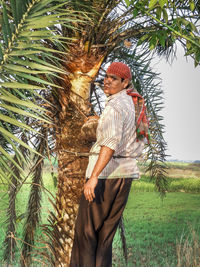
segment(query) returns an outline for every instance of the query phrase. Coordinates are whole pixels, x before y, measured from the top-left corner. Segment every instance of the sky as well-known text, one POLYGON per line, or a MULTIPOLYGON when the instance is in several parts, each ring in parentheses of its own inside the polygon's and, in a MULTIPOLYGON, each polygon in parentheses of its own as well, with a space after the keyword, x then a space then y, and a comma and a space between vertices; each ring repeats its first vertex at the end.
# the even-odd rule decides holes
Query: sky
POLYGON ((162 85, 164 93, 164 108, 161 113, 164 117, 163 123, 165 126, 165 130, 164 137, 168 145, 168 149, 166 153, 171 156, 167 159, 176 159, 185 161, 190 160, 200 160, 200 66, 194 68, 194 62, 191 58, 187 58, 184 56, 184 52, 182 48, 178 47, 176 58, 171 65, 163 59, 153 67, 158 71, 162 80, 162 85))

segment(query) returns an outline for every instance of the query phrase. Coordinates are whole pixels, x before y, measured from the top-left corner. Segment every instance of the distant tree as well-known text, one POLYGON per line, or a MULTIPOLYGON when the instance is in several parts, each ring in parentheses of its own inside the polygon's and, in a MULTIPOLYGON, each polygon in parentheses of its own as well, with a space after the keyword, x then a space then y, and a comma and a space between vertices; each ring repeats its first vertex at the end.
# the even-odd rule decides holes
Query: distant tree
POLYGON ((200 160, 197 160, 193 161, 193 163, 198 164, 200 163, 200 160))

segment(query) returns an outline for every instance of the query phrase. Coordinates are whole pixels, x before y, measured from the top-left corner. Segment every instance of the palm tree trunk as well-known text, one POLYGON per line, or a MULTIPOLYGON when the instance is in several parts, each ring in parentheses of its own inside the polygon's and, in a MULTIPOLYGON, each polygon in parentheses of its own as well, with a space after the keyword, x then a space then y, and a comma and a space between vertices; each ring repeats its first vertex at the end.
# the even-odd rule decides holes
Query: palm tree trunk
POLYGON ((79 205, 79 202, 85 179, 85 173, 89 158, 76 155, 75 152, 89 152, 92 143, 83 140, 81 136, 81 128, 84 123, 85 118, 91 113, 91 106, 89 102, 90 84, 98 72, 103 60, 103 56, 90 56, 84 51, 81 56, 77 57, 77 50, 76 52, 76 56, 71 63, 66 66, 68 70, 71 74, 66 78, 66 84, 71 85, 71 88, 61 92, 60 102, 62 109, 59 115, 59 122, 56 135, 56 148, 58 155, 58 189, 56 197, 56 202, 57 218, 54 224, 53 236, 54 246, 55 266, 60 266, 65 267, 69 266, 71 251, 73 243, 74 230, 74 226, 79 205))

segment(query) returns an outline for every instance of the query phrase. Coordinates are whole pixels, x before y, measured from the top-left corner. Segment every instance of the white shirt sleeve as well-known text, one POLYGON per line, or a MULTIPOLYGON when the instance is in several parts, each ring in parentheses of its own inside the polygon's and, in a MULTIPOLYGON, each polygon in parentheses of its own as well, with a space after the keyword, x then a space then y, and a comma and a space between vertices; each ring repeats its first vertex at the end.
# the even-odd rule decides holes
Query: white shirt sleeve
POLYGON ((104 112, 102 119, 100 120, 101 126, 101 139, 99 143, 100 146, 106 146, 115 151, 120 143, 122 137, 123 121, 122 115, 118 110, 113 107, 109 105, 105 108, 104 112))

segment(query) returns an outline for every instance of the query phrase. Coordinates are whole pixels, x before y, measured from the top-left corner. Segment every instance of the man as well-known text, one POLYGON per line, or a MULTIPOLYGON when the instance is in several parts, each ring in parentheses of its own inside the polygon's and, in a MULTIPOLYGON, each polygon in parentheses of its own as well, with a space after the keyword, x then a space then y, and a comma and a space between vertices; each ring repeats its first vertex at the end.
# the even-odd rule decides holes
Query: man
POLYGON ((121 216, 126 204, 131 186, 132 180, 139 178, 139 171, 136 163, 136 159, 141 153, 144 142, 137 140, 135 118, 135 110, 132 97, 128 95, 126 90, 132 78, 130 68, 122 62, 114 62, 108 67, 104 81, 104 92, 107 96, 107 100, 105 108, 99 120, 97 130, 97 140, 91 149, 90 153, 89 162, 86 172, 87 181, 84 187, 84 192, 81 199, 75 230, 75 234, 70 267, 112 267, 112 242, 121 216))

